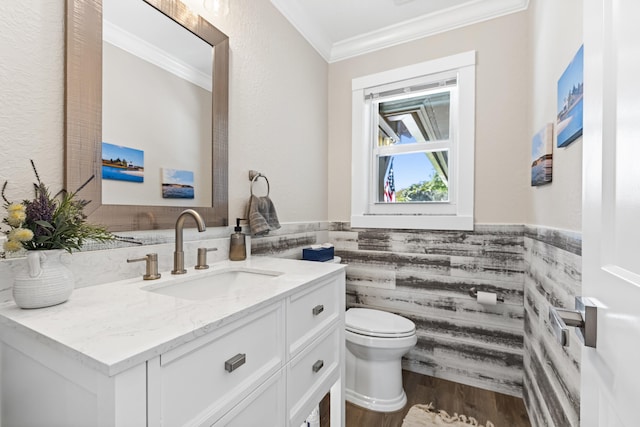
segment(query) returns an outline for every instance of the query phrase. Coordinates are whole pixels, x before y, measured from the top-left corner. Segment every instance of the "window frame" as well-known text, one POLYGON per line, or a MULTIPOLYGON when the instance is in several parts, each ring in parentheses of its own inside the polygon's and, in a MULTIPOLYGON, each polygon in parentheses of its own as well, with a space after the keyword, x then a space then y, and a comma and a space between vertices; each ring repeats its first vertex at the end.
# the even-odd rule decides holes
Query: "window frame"
POLYGON ((475 50, 352 79, 352 180, 351 227, 416 229, 473 230, 474 186, 475 106, 475 50), (455 101, 452 95, 449 155, 449 174, 452 185, 449 186, 449 202, 407 203, 377 203, 376 184, 377 167, 373 164, 376 160, 373 137, 377 138, 377 129, 373 129, 373 103, 364 98, 372 89, 410 87, 417 80, 439 79, 453 74, 457 79, 455 101))
MULTIPOLYGON (((458 95, 457 82, 454 87, 436 88, 426 91, 415 91, 415 96, 427 93, 450 92, 449 138, 443 140, 379 147, 374 143, 379 123, 378 107, 380 103, 399 98, 399 94, 364 102, 372 104, 365 106, 370 117, 368 125, 369 132, 367 137, 371 145, 370 166, 370 189, 371 193, 368 205, 368 213, 382 215, 423 214, 425 203, 430 205, 428 209, 432 214, 456 214, 455 192, 457 185, 448 185, 449 201, 386 203, 378 201, 379 188, 377 187, 378 169, 378 158, 382 155, 390 156, 403 154, 420 153, 448 150, 450 159, 455 159, 457 146, 454 142, 456 138, 455 133, 458 126, 458 95)), ((424 76, 418 79, 412 79, 411 85, 429 82, 457 79, 457 71, 450 71, 446 73, 440 73, 436 75, 424 76)), ((449 161, 448 169, 452 179, 447 179, 451 183, 455 178, 456 165, 449 161)), ((390 85, 384 85, 393 89, 406 87, 406 80, 390 85)))

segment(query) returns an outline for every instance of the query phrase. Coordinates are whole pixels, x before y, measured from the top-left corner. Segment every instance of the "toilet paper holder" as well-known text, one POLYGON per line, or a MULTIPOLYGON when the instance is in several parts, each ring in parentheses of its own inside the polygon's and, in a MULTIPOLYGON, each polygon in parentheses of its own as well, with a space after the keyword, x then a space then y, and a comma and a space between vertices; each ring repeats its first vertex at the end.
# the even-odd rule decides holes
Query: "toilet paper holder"
MULTIPOLYGON (((478 293, 477 289, 474 287, 473 287, 469 289, 469 294, 472 298, 477 299, 478 293)), ((498 294, 496 297, 497 302, 503 302, 505 301, 504 297, 498 294)))

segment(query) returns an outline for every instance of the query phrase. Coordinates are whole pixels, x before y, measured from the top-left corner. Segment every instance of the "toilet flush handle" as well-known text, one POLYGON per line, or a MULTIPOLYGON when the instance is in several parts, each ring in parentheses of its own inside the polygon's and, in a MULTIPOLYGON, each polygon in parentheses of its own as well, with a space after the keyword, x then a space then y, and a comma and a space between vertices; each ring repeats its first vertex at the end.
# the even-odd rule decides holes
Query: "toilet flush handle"
POLYGON ((315 306, 312 311, 314 316, 316 316, 323 312, 324 311, 324 307, 321 303, 320 305, 315 306))

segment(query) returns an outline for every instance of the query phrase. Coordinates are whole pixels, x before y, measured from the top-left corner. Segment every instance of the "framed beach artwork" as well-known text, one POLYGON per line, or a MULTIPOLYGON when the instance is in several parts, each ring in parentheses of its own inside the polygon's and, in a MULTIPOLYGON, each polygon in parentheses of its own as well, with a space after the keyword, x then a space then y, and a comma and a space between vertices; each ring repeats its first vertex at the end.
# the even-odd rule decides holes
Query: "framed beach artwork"
POLYGON ((557 118, 556 131, 557 147, 565 147, 582 135, 583 129, 583 83, 584 79, 583 66, 583 47, 582 45, 558 81, 557 106, 557 118))
POLYGON ((194 175, 193 171, 179 170, 176 169, 162 168, 162 197, 165 198, 194 199, 194 175))
POLYGON ((532 140, 532 152, 531 175, 531 186, 538 186, 552 182, 552 161, 553 139, 553 124, 548 122, 539 132, 535 134, 532 140))
POLYGON ((128 147, 121 146, 103 142, 102 145, 102 179, 116 180, 140 183, 144 182, 144 151, 128 147))

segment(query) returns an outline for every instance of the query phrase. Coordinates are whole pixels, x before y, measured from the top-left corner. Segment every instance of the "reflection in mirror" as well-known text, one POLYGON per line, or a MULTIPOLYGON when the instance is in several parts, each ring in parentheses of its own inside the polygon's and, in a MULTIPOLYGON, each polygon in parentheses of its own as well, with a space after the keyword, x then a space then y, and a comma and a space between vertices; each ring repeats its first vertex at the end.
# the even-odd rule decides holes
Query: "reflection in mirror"
POLYGON ((211 205, 211 92, 213 53, 210 45, 144 2, 127 0, 105 0, 103 4, 102 59, 102 204, 138 205, 142 202, 148 205, 180 206, 186 201, 200 207, 211 205))
POLYGON ((227 122, 228 100, 228 38, 205 20, 189 11, 182 3, 176 0, 104 0, 104 4, 94 0, 67 0, 66 146, 65 183, 67 188, 75 188, 92 176, 96 177, 79 195, 92 202, 89 206, 90 220, 107 225, 114 231, 173 227, 177 215, 185 208, 197 208, 209 226, 227 226, 227 122))

